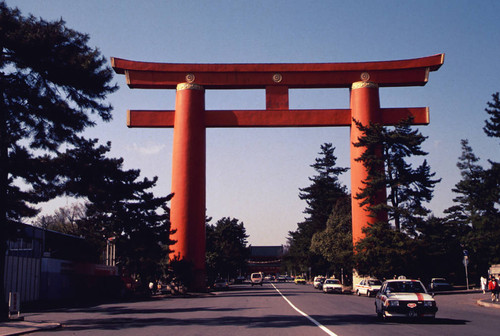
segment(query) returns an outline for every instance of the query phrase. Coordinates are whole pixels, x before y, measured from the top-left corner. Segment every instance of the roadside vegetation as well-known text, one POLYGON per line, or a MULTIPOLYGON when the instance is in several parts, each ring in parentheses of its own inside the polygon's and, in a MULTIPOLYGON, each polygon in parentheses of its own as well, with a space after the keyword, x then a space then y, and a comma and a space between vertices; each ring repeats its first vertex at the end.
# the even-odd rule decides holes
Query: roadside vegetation
MULTIPOLYGON (((295 274, 334 275, 348 282, 352 279, 352 268, 356 269, 360 275, 388 278, 402 274, 427 281, 434 276, 446 277, 454 283, 465 283, 464 256, 468 259, 469 277, 474 280, 487 273, 489 266, 500 263, 500 163, 489 159, 487 167, 482 167, 467 139, 461 141, 462 153, 457 162, 462 178, 452 190, 456 196, 442 217, 434 216, 426 206, 432 200, 434 187, 440 182, 425 159, 426 153, 421 147, 426 138, 418 131, 411 128, 411 118, 393 127, 385 127, 375 124, 365 127, 357 124, 364 133, 356 145, 366 147, 364 154, 358 159, 368 168, 369 175, 364 188, 355 198, 367 204, 381 188, 385 188, 387 195, 387 203, 371 207, 370 211, 375 218, 382 211, 388 215, 388 221, 380 221, 367 227, 364 232, 366 236, 353 248, 352 243, 350 209, 350 198, 345 187, 339 184, 338 177, 346 169, 336 167, 332 144, 322 144, 320 155, 313 167, 318 174, 311 178, 311 186, 300 190, 299 197, 306 200, 307 206, 304 212, 307 216, 304 222, 298 223, 297 229, 289 233, 285 269, 295 274), (326 185, 331 185, 329 192, 311 192, 326 185), (383 153, 381 157, 375 155, 377 149, 383 153), (420 159, 420 164, 413 166, 420 159), (385 169, 374 169, 381 166, 385 169)), ((495 93, 485 109, 487 116, 483 130, 487 136, 500 139, 500 104, 499 93, 495 93)))

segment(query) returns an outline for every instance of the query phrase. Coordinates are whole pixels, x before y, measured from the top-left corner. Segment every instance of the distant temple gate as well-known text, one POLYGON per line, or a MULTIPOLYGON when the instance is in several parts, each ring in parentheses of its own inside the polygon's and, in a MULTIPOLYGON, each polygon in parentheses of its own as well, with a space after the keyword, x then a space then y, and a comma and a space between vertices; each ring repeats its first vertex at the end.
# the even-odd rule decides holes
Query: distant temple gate
MULTIPOLYGON (((367 176, 367 171, 361 162, 354 161, 363 153, 363 149, 352 146, 362 134, 355 125, 354 119, 368 126, 370 122, 386 125, 393 125, 412 115, 415 125, 425 125, 429 123, 429 111, 428 107, 404 108, 380 108, 378 87, 422 86, 427 83, 430 71, 437 71, 444 62, 444 53, 416 59, 374 62, 289 64, 184 64, 141 62, 111 58, 112 66, 117 74, 125 74, 129 88, 156 89, 177 89, 175 111, 153 110, 128 110, 128 127, 153 127, 174 128, 172 172, 172 191, 175 195, 171 202, 171 223, 176 232, 173 238, 178 241, 173 247, 176 256, 193 264, 195 279, 190 288, 194 290, 205 290, 205 250, 206 172, 206 127, 306 127, 351 126, 351 160, 352 232, 354 245, 363 237, 362 229, 377 220, 370 216, 366 208, 374 204, 360 206, 360 201, 354 198, 363 186, 362 182, 367 176), (301 89, 305 88, 350 88, 350 109, 331 109, 289 110, 289 89, 301 89), (205 110, 205 89, 266 89, 266 110, 205 110)), ((381 190, 377 203, 386 201, 385 190, 381 190)))

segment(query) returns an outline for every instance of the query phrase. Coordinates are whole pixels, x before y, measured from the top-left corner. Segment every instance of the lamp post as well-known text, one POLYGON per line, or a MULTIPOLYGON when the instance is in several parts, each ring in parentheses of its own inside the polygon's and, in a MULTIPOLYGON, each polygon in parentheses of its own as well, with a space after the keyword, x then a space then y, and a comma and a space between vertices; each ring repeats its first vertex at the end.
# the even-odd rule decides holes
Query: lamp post
POLYGON ((468 266, 469 260, 468 251, 464 249, 463 252, 464 257, 463 258, 463 262, 465 269, 466 282, 467 290, 469 290, 468 270, 468 266))

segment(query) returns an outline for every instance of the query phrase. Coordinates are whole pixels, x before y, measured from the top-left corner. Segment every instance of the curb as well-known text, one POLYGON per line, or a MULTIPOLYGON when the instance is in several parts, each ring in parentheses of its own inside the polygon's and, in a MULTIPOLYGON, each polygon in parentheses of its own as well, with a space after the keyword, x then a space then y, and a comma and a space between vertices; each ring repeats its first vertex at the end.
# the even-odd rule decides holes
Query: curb
POLYGON ((477 305, 490 308, 495 308, 500 309, 500 304, 498 303, 494 303, 490 301, 492 300, 485 299, 481 299, 476 302, 477 304, 477 305))
POLYGON ((43 322, 19 321, 8 322, 0 323, 0 336, 15 335, 19 335, 32 332, 43 330, 50 330, 55 329, 61 327, 61 323, 43 322))

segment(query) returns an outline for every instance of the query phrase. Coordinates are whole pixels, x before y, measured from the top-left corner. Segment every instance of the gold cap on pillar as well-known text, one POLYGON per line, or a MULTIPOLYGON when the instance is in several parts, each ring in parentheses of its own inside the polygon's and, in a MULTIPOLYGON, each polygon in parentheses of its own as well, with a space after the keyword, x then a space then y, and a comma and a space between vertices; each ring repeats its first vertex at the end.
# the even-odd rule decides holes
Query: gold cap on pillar
POLYGON ((373 82, 363 81, 360 81, 352 83, 352 90, 362 88, 378 88, 378 84, 373 82))
POLYGON ((177 91, 184 90, 204 90, 204 87, 200 85, 191 83, 181 83, 176 86, 177 91))

